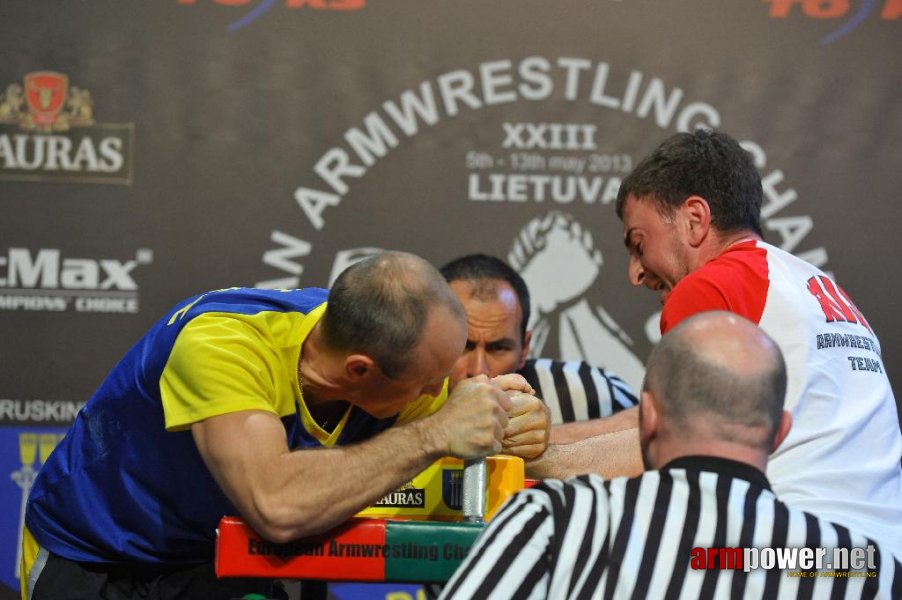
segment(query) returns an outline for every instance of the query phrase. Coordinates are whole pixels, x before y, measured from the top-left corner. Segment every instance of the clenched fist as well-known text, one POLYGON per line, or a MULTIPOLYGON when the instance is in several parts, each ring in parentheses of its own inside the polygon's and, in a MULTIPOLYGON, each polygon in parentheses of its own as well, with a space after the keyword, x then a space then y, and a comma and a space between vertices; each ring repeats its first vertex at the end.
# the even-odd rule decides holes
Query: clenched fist
POLYGON ((535 392, 522 376, 515 374, 497 376, 491 381, 507 392, 512 404, 508 412, 509 419, 502 442, 503 452, 527 460, 537 457, 543 453, 547 447, 551 428, 550 412, 544 402, 535 396, 535 392))
POLYGON ((447 455, 465 459, 477 458, 499 453, 503 448, 504 433, 509 423, 508 413, 513 405, 512 400, 502 388, 488 379, 485 374, 459 382, 453 390, 444 406, 430 418, 429 426, 440 437, 440 441, 447 450, 447 455))

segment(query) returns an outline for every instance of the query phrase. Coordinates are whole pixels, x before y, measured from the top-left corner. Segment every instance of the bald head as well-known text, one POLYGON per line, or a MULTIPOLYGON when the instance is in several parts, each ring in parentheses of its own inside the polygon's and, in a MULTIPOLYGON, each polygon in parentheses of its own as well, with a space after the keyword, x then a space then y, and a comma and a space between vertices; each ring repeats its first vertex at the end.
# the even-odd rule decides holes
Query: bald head
POLYGON ((643 388, 657 399, 662 418, 666 419, 672 431, 687 436, 714 436, 726 442, 766 447, 769 452, 781 422, 786 385, 786 369, 782 354, 772 339, 753 323, 733 313, 714 311, 691 316, 666 334, 652 352, 647 364, 646 378, 643 388))
POLYGON ((386 376, 392 378, 403 372, 413 361, 415 352, 431 311, 442 311, 442 317, 458 324, 467 322, 464 310, 440 273, 430 263, 415 255, 402 252, 386 252, 353 264, 341 273, 330 290, 327 308, 322 320, 324 340, 329 347, 338 351, 362 353, 372 357, 386 376))

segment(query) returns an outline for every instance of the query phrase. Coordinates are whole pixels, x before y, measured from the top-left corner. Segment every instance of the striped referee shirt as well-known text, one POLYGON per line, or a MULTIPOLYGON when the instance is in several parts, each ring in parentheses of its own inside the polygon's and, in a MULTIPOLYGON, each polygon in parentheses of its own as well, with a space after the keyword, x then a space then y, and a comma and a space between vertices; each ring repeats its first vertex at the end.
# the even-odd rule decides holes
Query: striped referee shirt
POLYGON ((764 475, 748 465, 714 457, 684 457, 635 478, 618 478, 606 482, 594 474, 566 480, 548 480, 511 498, 490 523, 440 596, 466 600, 482 598, 691 598, 902 598, 902 564, 874 540, 785 505, 774 496, 764 475), (803 548, 826 549, 824 569, 806 571, 797 567, 750 568, 750 559, 742 566, 694 562, 696 551, 737 548, 761 553, 761 564, 765 564, 765 552, 803 548), (874 567, 856 571, 828 567, 837 547, 853 552, 870 546, 874 567))
POLYGON ((579 361, 553 361, 549 359, 529 359, 519 372, 537 392, 538 397, 542 399, 550 409, 552 424, 558 424, 607 417, 621 410, 635 406, 639 402, 631 388, 620 378, 601 369, 579 361))

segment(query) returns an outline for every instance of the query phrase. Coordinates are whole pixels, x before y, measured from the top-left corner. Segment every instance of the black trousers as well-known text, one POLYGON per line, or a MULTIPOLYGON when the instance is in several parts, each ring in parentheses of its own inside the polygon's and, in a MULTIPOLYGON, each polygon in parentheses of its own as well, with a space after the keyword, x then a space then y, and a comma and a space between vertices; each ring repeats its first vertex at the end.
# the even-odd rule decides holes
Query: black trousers
POLYGON ((213 564, 209 563, 176 568, 150 568, 75 562, 50 554, 46 563, 35 584, 32 600, 248 600, 261 600, 266 599, 287 600, 288 596, 280 581, 255 578, 232 578, 218 579, 215 574, 213 564))

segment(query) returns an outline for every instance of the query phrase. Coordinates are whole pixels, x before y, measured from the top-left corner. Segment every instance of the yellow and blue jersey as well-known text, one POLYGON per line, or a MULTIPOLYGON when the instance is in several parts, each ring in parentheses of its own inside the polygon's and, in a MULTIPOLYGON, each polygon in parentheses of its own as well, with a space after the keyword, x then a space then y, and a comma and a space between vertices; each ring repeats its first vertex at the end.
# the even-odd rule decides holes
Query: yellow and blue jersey
POLYGON ((297 370, 302 344, 326 308, 327 289, 273 290, 237 288, 209 292, 183 301, 157 322, 115 367, 77 416, 70 430, 41 469, 30 494, 25 524, 40 546, 69 560, 111 563, 195 563, 213 559, 215 529, 222 515, 238 514, 206 468, 189 431, 192 423, 223 414, 246 410, 274 412, 283 422, 291 449, 345 444, 369 438, 396 423, 432 413, 444 402, 446 391, 438 397, 422 396, 396 418, 377 419, 352 406, 334 432, 323 432, 309 416, 298 382, 297 370))

